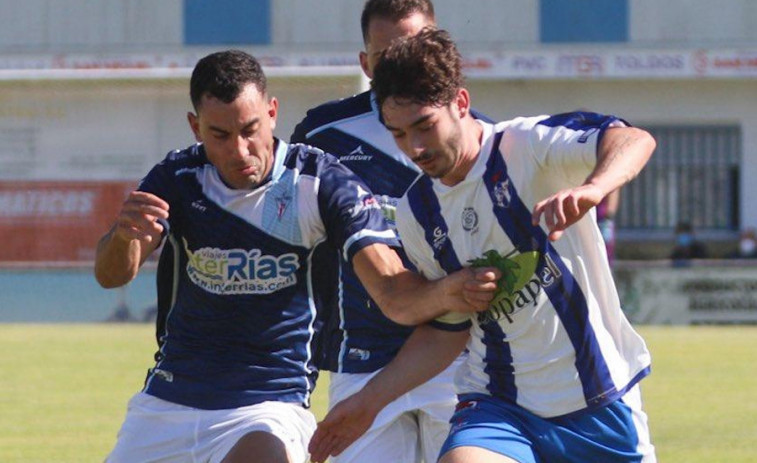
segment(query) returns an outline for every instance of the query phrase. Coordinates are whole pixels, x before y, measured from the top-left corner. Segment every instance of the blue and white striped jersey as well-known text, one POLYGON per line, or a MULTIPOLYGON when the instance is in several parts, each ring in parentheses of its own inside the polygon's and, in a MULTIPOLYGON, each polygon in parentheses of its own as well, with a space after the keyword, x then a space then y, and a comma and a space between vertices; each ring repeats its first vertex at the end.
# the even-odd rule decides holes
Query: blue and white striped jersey
POLYGON ((624 124, 614 117, 587 113, 573 113, 547 117, 520 118, 492 125, 485 123, 480 154, 466 179, 451 188, 425 175, 412 185, 397 207, 398 228, 409 257, 426 277, 436 279, 482 258, 505 269, 506 277, 488 310, 472 317, 461 314, 447 314, 433 323, 444 329, 471 329, 470 354, 465 365, 458 370, 456 386, 460 395, 488 394, 519 405, 542 417, 554 417, 609 404, 650 372, 650 356, 643 341, 623 315, 593 211, 569 228, 557 242, 549 242, 545 228, 531 225, 531 211, 535 203, 560 190, 581 185, 596 164, 596 147, 607 126, 624 124))
MULTIPOLYGON (((394 227, 396 206, 400 198, 421 172, 398 148, 390 132, 384 127, 373 94, 369 91, 351 97, 327 103, 310 110, 294 132, 290 141, 310 144, 336 156, 368 185, 381 205, 388 222, 394 227)), ((343 373, 364 373, 376 371, 390 362, 412 331, 409 327, 398 325, 385 317, 363 287, 349 264, 341 258, 339 268, 339 292, 325 329, 324 362, 320 368, 343 373)), ((414 268, 401 249, 397 249, 407 267, 414 268)), ((476 118, 486 117, 474 112, 476 118)))
MULTIPOLYGON (((419 170, 397 147, 390 132, 381 123, 378 109, 369 91, 358 95, 324 104, 308 111, 307 115, 295 129, 290 141, 310 144, 338 157, 341 163, 347 166, 367 184, 381 205, 388 222, 393 226, 397 201, 419 174, 419 170)), ((324 357, 320 367, 334 372, 365 373, 374 371, 384 366, 392 359, 413 329, 397 324, 385 317, 363 287, 350 265, 343 259, 339 259, 339 291, 324 329, 324 357)), ((398 249, 405 263, 409 264, 402 251, 398 249)))
POLYGON ((278 139, 270 178, 254 190, 228 189, 207 159, 201 144, 171 153, 144 178, 139 188, 165 199, 170 206, 165 235, 167 240, 159 267, 158 283, 162 304, 158 327, 160 350, 146 380, 144 392, 172 402, 204 409, 234 408, 270 400, 308 404, 317 374, 314 361, 319 320, 317 313, 334 290, 328 277, 331 251, 325 260, 320 251, 326 244, 350 260, 358 250, 375 242, 397 247, 396 233, 385 223, 380 208, 363 182, 331 156, 305 145, 288 145, 278 139))

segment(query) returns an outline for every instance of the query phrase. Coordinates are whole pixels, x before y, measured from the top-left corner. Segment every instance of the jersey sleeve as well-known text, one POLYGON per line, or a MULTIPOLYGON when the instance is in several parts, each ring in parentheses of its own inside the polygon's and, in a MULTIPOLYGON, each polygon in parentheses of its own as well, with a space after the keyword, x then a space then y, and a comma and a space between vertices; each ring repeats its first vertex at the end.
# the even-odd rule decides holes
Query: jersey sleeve
POLYGON ((557 115, 515 119, 509 128, 514 143, 519 144, 533 155, 537 164, 546 170, 559 169, 570 178, 571 183, 583 181, 596 165, 598 145, 606 130, 611 127, 624 127, 630 125, 614 116, 588 112, 572 112, 557 115))
MULTIPOLYGON (((140 182, 137 188, 138 191, 149 193, 159 197, 171 205, 176 203, 176 199, 177 191, 174 180, 175 176, 172 172, 170 166, 171 160, 179 151, 173 151, 168 154, 164 160, 154 166, 140 182)), ((169 210, 169 219, 157 219, 164 229, 163 234, 164 237, 170 230, 170 217, 171 212, 169 210)))
POLYGON ((293 132, 290 137, 289 144, 297 143, 307 143, 307 133, 311 129, 308 115, 301 121, 296 125, 293 132))
POLYGON ((379 202, 361 179, 334 159, 326 165, 321 174, 318 195, 318 204, 327 232, 328 238, 332 245, 341 250, 343 256, 348 262, 362 248, 375 243, 382 243, 392 247, 400 246, 396 234, 386 221, 379 202))
MULTIPOLYGON (((403 247, 410 261, 421 275, 430 280, 442 278, 447 275, 433 257, 433 252, 425 240, 423 231, 414 218, 406 195, 400 201, 397 207, 397 228, 403 247)), ((462 331, 468 329, 471 325, 470 315, 456 312, 449 312, 429 322, 429 326, 446 331, 462 331)))

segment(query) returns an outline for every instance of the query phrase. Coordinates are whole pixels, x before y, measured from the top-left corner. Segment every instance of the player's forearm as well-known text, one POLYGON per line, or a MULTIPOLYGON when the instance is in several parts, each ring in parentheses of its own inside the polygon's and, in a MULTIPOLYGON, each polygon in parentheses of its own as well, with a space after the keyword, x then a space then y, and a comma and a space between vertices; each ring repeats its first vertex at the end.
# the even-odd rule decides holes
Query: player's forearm
POLYGON ((451 364, 462 352, 469 337, 469 331, 452 332, 436 329, 427 325, 419 325, 407 340, 397 355, 381 372, 372 378, 358 394, 363 395, 365 403, 376 413, 397 398, 431 379, 451 364))
POLYGON ((122 286, 131 281, 137 274, 141 261, 141 244, 138 239, 124 240, 116 236, 114 228, 101 238, 98 243, 95 260, 95 276, 99 284, 105 288, 113 288, 122 286))
POLYGON ((597 155, 597 165, 585 182, 594 185, 601 190, 603 197, 616 190, 635 178, 651 157, 656 145, 654 138, 644 130, 631 127, 611 128, 606 131, 599 145, 597 155))
POLYGON ((446 295, 443 280, 430 281, 410 271, 403 271, 385 282, 383 290, 377 293, 375 300, 384 314, 390 319, 397 323, 405 325, 416 325, 430 321, 452 310, 445 301, 446 295))

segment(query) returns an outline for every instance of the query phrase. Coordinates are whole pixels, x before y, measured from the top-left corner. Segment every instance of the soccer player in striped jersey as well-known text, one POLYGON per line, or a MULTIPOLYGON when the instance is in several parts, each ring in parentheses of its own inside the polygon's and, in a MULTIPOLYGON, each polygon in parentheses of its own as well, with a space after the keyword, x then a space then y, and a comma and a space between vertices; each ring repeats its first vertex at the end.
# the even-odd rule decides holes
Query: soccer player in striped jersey
POLYGON ((416 330, 392 363, 355 395, 333 408, 311 441, 314 462, 339 451, 364 430, 382 406, 443 368, 466 344, 470 355, 455 377, 459 403, 439 459, 441 463, 650 462, 656 460, 637 383, 650 372, 650 355, 643 341, 623 315, 594 215, 594 207, 608 194, 634 178, 650 158, 656 143, 647 132, 630 126, 616 117, 584 113, 519 118, 490 125, 470 117, 470 95, 462 84, 460 55, 446 32, 427 30, 389 46, 374 70, 372 86, 385 123, 403 152, 425 172, 404 195, 397 209, 397 226, 407 254, 422 274, 435 279, 467 265, 495 265, 502 270, 498 293, 487 311, 472 315, 447 314, 416 330))
POLYGON ((209 55, 199 61, 191 76, 190 93, 195 112, 187 115, 198 144, 172 152, 151 170, 126 200, 113 228, 99 241, 94 272, 102 287, 118 287, 132 280, 147 257, 163 242, 170 250, 160 262, 158 284, 163 305, 169 299, 168 310, 159 321, 159 349, 142 391, 132 398, 115 447, 107 459, 111 462, 188 461, 215 462, 305 462, 315 419, 307 409, 317 373, 313 361, 319 327, 317 312, 334 290, 323 274, 328 272, 319 247, 327 243, 351 261, 364 284, 386 311, 426 317, 440 307, 473 311, 487 307, 497 273, 467 269, 450 278, 430 282, 404 268, 393 248, 399 243, 367 186, 332 156, 306 145, 289 145, 273 136, 279 102, 267 94, 265 77, 257 60, 244 52, 232 50, 209 55))
MULTIPOLYGON (((327 103, 310 110, 294 132, 290 141, 310 144, 336 156, 368 185, 380 204, 390 225, 394 225, 395 209, 399 199, 421 171, 399 150, 391 135, 383 125, 372 92, 367 91, 357 95, 327 103)), ((384 315, 362 285, 348 261, 339 258, 339 292, 333 300, 334 306, 325 323, 323 357, 319 367, 330 371, 329 403, 333 405, 355 393, 377 372, 393 358, 412 331, 412 327, 396 323, 384 315)), ((453 385, 454 371, 462 360, 462 356, 441 373, 384 408, 371 427, 361 438, 339 455, 331 459, 333 463, 366 463, 392 461, 414 462, 435 460, 449 430, 449 421, 457 401, 453 385)), ((374 66, 382 51, 394 40, 415 34, 425 27, 435 25, 433 4, 428 0, 367 0, 360 17, 365 49, 358 54, 363 71, 368 78, 372 78, 374 66)), ((340 253, 335 249, 332 254, 338 258, 340 253)))

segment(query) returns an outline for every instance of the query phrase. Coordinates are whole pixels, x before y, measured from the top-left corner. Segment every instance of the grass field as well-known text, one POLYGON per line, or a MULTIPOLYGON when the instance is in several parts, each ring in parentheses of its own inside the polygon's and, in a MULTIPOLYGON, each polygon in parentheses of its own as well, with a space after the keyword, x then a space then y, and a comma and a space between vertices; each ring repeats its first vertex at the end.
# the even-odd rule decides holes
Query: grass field
MULTIPOLYGON (((153 328, 147 325, 0 325, 0 462, 97 462, 102 460, 112 446, 129 397, 140 388, 154 350, 153 328)), ((653 374, 642 382, 642 390, 660 462, 757 462, 757 401, 753 400, 757 389, 757 327, 722 326, 718 327, 640 327, 653 355, 653 374)), ((314 412, 321 417, 325 411, 325 380, 319 384, 314 403, 314 412)))

